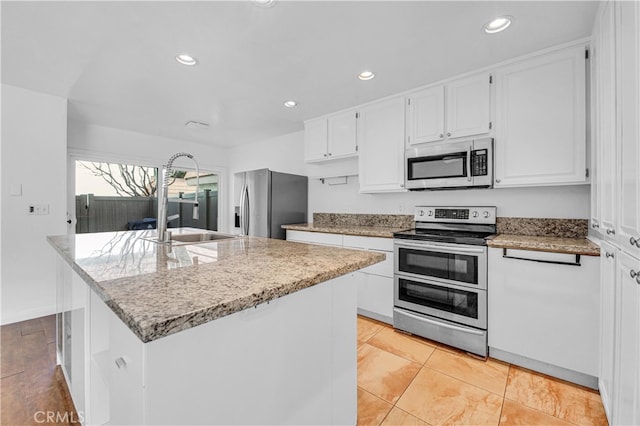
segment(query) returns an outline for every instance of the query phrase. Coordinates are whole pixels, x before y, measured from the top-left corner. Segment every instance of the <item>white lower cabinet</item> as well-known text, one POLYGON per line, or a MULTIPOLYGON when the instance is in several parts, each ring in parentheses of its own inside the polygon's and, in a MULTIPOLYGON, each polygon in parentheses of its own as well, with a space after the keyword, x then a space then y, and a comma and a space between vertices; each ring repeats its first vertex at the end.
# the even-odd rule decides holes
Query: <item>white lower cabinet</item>
POLYGON ((502 249, 489 247, 488 270, 489 274, 488 289, 488 339, 491 356, 500 359, 593 388, 597 387, 599 340, 599 257, 581 256, 579 266, 571 265, 577 260, 574 255, 508 249, 506 258, 502 249), (544 263, 546 262, 563 262, 568 264, 544 263))
POLYGON ((303 231, 287 230, 287 240, 291 241, 325 245, 333 245, 348 248, 380 252, 386 255, 385 261, 369 266, 354 273, 357 284, 358 313, 363 315, 389 324, 393 324, 393 238, 370 237, 312 232, 303 231))
POLYGON ((640 260, 622 251, 618 251, 616 274, 615 309, 616 315, 615 322, 616 326, 614 351, 615 357, 614 363, 615 367, 613 397, 613 425, 640 425, 640 276, 640 260))
POLYGON ((601 250, 600 267, 600 343, 598 385, 604 407, 609 423, 612 423, 612 413, 614 388, 615 344, 615 318, 616 312, 615 308, 616 298, 616 260, 618 256, 616 248, 604 242, 600 246, 601 250))

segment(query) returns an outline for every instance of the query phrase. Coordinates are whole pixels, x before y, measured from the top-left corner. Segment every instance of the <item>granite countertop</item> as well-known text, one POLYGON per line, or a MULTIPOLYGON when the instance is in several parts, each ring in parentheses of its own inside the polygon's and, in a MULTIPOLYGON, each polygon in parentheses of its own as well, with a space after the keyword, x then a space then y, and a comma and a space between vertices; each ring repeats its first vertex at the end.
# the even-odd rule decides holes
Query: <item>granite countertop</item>
POLYGON ((596 256, 600 256, 600 250, 598 246, 586 238, 573 238, 550 236, 535 236, 525 235, 499 234, 487 240, 488 246, 494 248, 503 248, 550 252, 596 256))
POLYGON ((349 235, 388 238, 393 238, 393 233, 410 228, 411 227, 397 227, 375 226, 345 225, 328 225, 310 223, 296 224, 282 225, 282 229, 313 232, 318 232, 349 235))
POLYGON ((155 230, 69 235, 47 237, 48 241, 56 250, 129 328, 145 343, 231 314, 323 282, 384 260, 385 255, 380 253, 304 244, 279 240, 254 237, 245 237, 181 246, 160 245, 147 239, 156 234, 155 230))

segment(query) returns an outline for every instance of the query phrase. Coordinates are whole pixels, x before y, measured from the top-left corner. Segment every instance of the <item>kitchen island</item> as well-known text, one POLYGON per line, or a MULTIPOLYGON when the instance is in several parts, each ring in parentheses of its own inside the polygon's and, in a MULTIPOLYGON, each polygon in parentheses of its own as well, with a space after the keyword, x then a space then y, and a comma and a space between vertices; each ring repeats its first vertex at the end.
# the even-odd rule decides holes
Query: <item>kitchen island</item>
POLYGON ((152 231, 121 232, 49 237, 49 241, 59 254, 58 288, 59 310, 58 354, 78 411, 82 411, 87 424, 141 424, 307 424, 356 423, 356 286, 350 273, 385 259, 383 254, 325 247, 252 237, 244 237, 187 245, 165 245, 150 241, 152 231))

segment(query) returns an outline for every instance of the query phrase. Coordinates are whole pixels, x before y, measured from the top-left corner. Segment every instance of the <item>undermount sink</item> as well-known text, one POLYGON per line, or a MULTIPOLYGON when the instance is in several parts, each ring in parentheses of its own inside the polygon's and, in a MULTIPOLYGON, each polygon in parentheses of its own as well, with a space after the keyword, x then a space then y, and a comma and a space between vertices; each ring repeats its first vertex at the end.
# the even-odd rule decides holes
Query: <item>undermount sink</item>
POLYGON ((185 244, 192 243, 208 242, 213 241, 229 239, 236 238, 236 235, 214 232, 208 232, 204 233, 194 233, 171 235, 171 241, 185 244))

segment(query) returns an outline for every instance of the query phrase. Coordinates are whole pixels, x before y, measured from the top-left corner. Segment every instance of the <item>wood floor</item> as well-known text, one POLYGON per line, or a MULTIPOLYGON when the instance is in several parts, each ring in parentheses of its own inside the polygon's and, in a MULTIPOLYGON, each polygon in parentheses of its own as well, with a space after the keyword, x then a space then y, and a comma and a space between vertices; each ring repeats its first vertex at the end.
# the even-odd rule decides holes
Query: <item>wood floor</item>
MULTIPOLYGON (((443 345, 394 331, 390 326, 358 316, 358 425, 369 425, 602 425, 607 424, 599 394, 591 390, 491 359, 482 361, 443 345)), ((73 424, 78 418, 60 369, 56 364, 55 331, 55 316, 50 316, 1 327, 0 409, 1 425, 73 424)))
POLYGON ((77 423, 78 417, 75 410, 60 367, 56 366, 55 315, 7 325, 0 327, 0 421, 2 425, 49 425, 56 424, 63 425, 77 423))

